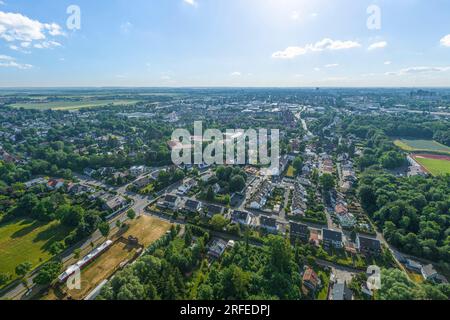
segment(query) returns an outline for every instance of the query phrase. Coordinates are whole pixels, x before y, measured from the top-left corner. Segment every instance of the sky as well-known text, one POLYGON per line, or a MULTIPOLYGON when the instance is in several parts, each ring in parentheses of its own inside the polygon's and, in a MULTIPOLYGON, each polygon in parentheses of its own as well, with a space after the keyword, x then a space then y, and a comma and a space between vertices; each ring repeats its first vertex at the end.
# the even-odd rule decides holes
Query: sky
POLYGON ((450 0, 188 0, 0 0, 0 87, 86 87, 90 86, 151 87, 316 87, 450 87, 450 0))

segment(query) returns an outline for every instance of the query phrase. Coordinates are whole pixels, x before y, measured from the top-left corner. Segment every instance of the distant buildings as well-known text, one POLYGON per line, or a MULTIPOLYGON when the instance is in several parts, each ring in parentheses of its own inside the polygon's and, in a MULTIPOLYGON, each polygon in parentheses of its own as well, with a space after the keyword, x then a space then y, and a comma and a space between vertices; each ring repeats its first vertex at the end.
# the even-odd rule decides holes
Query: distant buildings
POLYGON ((260 210, 264 207, 267 202, 268 199, 273 191, 273 187, 271 182, 269 180, 265 179, 257 186, 256 186, 254 191, 249 201, 249 207, 252 209, 260 210))
POLYGON ((332 248, 336 248, 339 249, 343 247, 343 237, 341 232, 331 230, 327 229, 323 229, 322 232, 322 240, 324 248, 328 249, 332 248))
POLYGON ((208 252, 208 256, 215 259, 219 259, 223 254, 225 251, 227 247, 227 242, 221 239, 214 239, 209 247, 208 252))
POLYGON ((187 199, 184 205, 184 209, 189 212, 194 213, 199 213, 202 207, 202 206, 201 202, 195 200, 187 199))
POLYGON ((267 232, 276 234, 278 231, 278 227, 276 219, 268 217, 262 215, 261 217, 260 215, 260 228, 261 228, 267 231, 267 232))
POLYGON ((379 240, 365 237, 358 235, 356 239, 356 246, 357 248, 362 254, 367 255, 380 255, 382 251, 382 249, 381 244, 379 240))
POLYGON ((309 242, 310 236, 310 231, 308 227, 306 225, 292 222, 290 224, 290 240, 292 244, 294 244, 298 241, 305 243, 309 242))
POLYGON ((231 218, 234 223, 238 223, 238 224, 246 226, 250 226, 252 223, 252 216, 249 212, 243 211, 234 210, 231 215, 231 218))
POLYGON ((173 211, 180 209, 181 204, 181 200, 179 197, 169 194, 167 194, 157 202, 157 206, 160 208, 165 209, 175 210, 173 211))
POLYGON ((312 268, 307 267, 305 271, 304 272, 302 280, 303 280, 303 286, 309 291, 315 293, 321 285, 321 281, 319 277, 316 273, 312 268))

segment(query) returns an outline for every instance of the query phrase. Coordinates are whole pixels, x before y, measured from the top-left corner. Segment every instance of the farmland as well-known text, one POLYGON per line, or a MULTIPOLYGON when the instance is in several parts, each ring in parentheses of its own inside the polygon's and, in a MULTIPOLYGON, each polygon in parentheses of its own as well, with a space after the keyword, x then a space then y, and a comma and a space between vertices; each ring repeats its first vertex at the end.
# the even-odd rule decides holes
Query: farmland
POLYGON ((450 157, 442 157, 430 155, 415 155, 414 158, 415 160, 434 176, 449 174, 450 174, 450 157))
POLYGON ((450 148, 444 145, 432 140, 417 140, 399 139, 394 141, 394 144, 403 150, 409 152, 430 152, 435 153, 450 154, 450 148))
POLYGON ((41 102, 21 103, 10 105, 14 108, 19 108, 39 110, 65 110, 67 111, 72 110, 76 110, 86 108, 91 108, 104 106, 111 105, 130 105, 134 104, 138 102, 137 100, 83 100, 79 101, 73 101, 51 102, 41 102))
POLYGON ((47 250, 51 244, 62 239, 67 236, 68 230, 60 226, 58 222, 49 223, 49 224, 34 222, 30 220, 15 220, 0 226, 0 273, 5 273, 12 276, 12 280, 16 279, 15 268, 18 264, 25 262, 30 262, 34 268, 49 260, 53 255, 47 250))

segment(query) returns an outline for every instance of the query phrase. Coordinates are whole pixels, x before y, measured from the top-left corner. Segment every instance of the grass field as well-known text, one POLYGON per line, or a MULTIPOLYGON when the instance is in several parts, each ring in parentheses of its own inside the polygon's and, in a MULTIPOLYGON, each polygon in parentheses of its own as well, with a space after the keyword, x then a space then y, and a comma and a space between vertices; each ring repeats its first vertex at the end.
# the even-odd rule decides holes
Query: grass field
POLYGON ((6 273, 11 275, 13 280, 17 278, 15 274, 15 269, 18 264, 25 262, 31 262, 34 268, 49 260, 53 256, 46 250, 53 242, 62 240, 68 233, 67 229, 60 226, 58 222, 48 223, 50 224, 41 223, 29 220, 15 220, 0 226, 0 273, 6 273))
POLYGON ((286 177, 290 178, 294 178, 295 176, 295 170, 293 166, 291 166, 293 165, 289 166, 286 173, 286 177))
POLYGON ((78 102, 70 101, 63 102, 33 103, 23 103, 10 105, 14 108, 20 108, 40 110, 76 110, 84 108, 90 108, 104 106, 112 104, 115 105, 130 105, 136 103, 140 101, 134 100, 89 100, 85 101, 76 101, 78 102))
POLYGON ((443 159, 439 159, 427 158, 423 156, 415 156, 414 159, 421 165, 431 173, 432 175, 436 176, 441 175, 450 174, 450 161, 443 159))
POLYGON ((400 148, 405 151, 412 152, 432 152, 437 153, 450 154, 450 148, 433 140, 417 140, 399 139, 394 141, 394 144, 400 148))

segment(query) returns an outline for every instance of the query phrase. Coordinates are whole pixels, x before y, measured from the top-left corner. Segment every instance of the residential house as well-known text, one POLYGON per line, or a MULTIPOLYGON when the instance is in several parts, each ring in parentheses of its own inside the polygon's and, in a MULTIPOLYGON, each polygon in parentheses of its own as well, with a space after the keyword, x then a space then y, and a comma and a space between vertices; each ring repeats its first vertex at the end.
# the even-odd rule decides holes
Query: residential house
POLYGON ((64 187, 65 183, 64 179, 52 179, 47 182, 47 188, 50 190, 57 190, 63 187, 64 187))
POLYGON ((272 233, 277 233, 278 231, 278 229, 277 220, 273 218, 262 215, 261 217, 260 215, 260 228, 264 229, 269 232, 272 233))
POLYGON ((149 185, 153 180, 151 177, 147 176, 148 177, 143 177, 133 182, 133 186, 137 189, 141 189, 149 185))
POLYGON ((202 206, 201 202, 195 200, 187 199, 184 205, 184 209, 189 212, 193 213, 197 213, 201 211, 202 206))
POLYGON ((323 229, 322 232, 322 239, 323 245, 326 249, 333 248, 342 248, 343 246, 343 239, 342 232, 335 231, 327 229, 323 229))
POLYGON ((302 216, 304 215, 307 208, 307 192, 305 188, 298 182, 296 182, 294 186, 292 201, 291 212, 294 215, 298 215, 302 216))
POLYGON ((321 285, 321 281, 319 277, 315 271, 311 268, 307 266, 305 272, 304 270, 303 279, 303 286, 314 293, 321 285))
POLYGON ((181 201, 181 199, 180 198, 176 196, 171 194, 167 194, 158 201, 157 204, 158 207, 164 209, 176 210, 180 209, 181 201))
POLYGON ((421 272, 424 279, 438 283, 447 283, 447 279, 443 276, 441 275, 437 272, 432 264, 429 264, 422 267, 421 272))
POLYGON ((410 259, 406 259, 405 263, 405 267, 409 270, 416 272, 421 274, 423 266, 419 263, 415 261, 410 259))
POLYGON ((81 184, 72 184, 68 189, 69 193, 74 195, 78 195, 95 192, 95 189, 89 186, 81 184))
POLYGON ((48 182, 48 180, 44 178, 38 178, 29 181, 25 183, 24 184, 27 189, 28 189, 34 186, 43 184, 47 184, 48 182))
POLYGON ((223 215, 225 211, 225 208, 221 206, 210 204, 204 204, 203 207, 204 213, 205 211, 208 217, 212 217, 215 215, 223 215))
POLYGON ((308 226, 299 223, 291 222, 290 225, 290 240, 292 244, 294 244, 298 241, 305 243, 308 243, 310 238, 310 231, 308 227, 308 226))
POLYGON ((357 248, 362 254, 367 255, 380 255, 382 251, 382 249, 380 241, 376 239, 364 237, 360 235, 356 238, 356 246, 357 248))
POLYGON ((227 242, 221 239, 214 239, 209 247, 208 252, 208 256, 212 257, 210 258, 218 259, 222 256, 225 251, 227 247, 227 242))
POLYGON ((142 166, 135 166, 131 167, 129 171, 130 173, 133 177, 137 177, 143 174, 147 171, 147 168, 145 166, 141 165, 142 166))
POLYGON ((114 212, 121 209, 126 206, 128 202, 127 203, 126 199, 119 195, 118 196, 108 197, 107 199, 103 199, 105 200, 103 207, 104 210, 108 210, 114 212))
POLYGON ((176 192, 180 195, 185 195, 193 188, 197 186, 197 181, 194 179, 187 179, 189 180, 185 180, 183 184, 178 188, 178 192, 176 192))
POLYGON ((251 224, 252 220, 252 215, 248 212, 244 211, 234 210, 231 215, 231 218, 234 223, 237 223, 243 225, 248 226, 251 224))
POLYGON ((273 190, 273 188, 272 184, 269 180, 265 179, 257 186, 255 191, 251 197, 249 203, 249 207, 252 209, 261 210, 265 205, 273 190))

